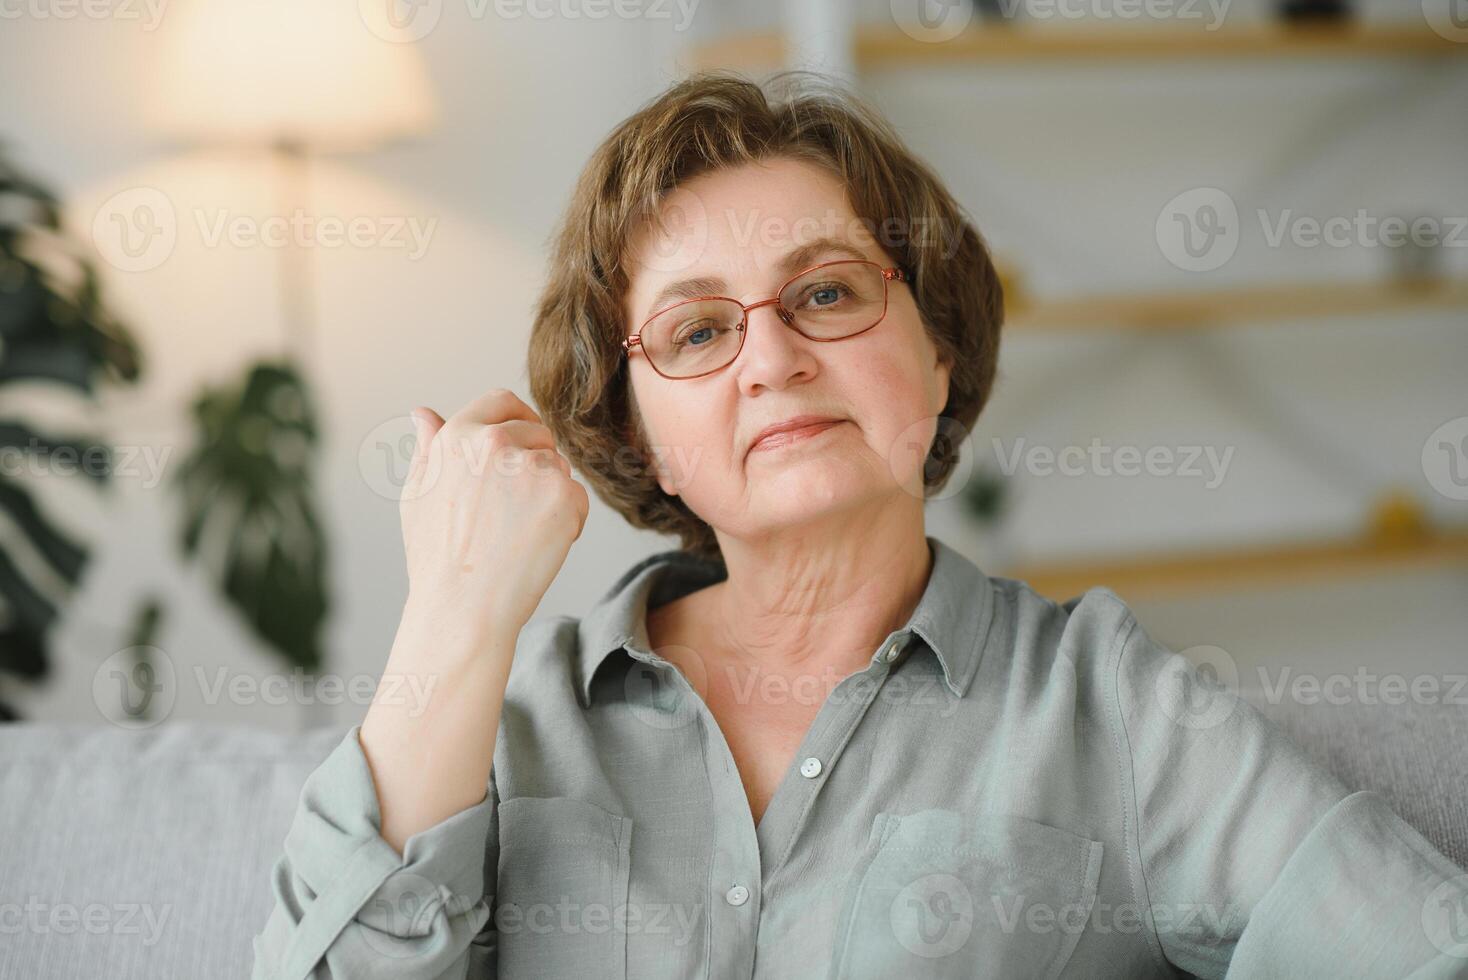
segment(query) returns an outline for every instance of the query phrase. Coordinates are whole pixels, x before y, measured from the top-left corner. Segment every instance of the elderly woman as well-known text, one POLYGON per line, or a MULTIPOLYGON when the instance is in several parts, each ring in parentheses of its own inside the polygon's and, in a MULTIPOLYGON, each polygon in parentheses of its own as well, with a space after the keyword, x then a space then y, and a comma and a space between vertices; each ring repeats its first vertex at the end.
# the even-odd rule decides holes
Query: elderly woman
POLYGON ((985 243, 937 178, 860 100, 820 84, 761 88, 734 75, 705 73, 678 84, 616 128, 587 165, 561 230, 530 345, 533 408, 506 390, 491 391, 447 419, 420 408, 418 446, 401 505, 411 586, 385 672, 432 683, 428 709, 381 698, 308 780, 274 880, 277 906, 255 945, 257 976, 274 978, 1093 977, 1439 977, 1468 975, 1468 892, 1458 869, 1371 793, 1352 793, 1264 723, 1260 715, 1152 640, 1116 594, 1100 587, 1058 605, 1016 581, 990 576, 924 531, 924 502, 953 472, 952 435, 972 426, 991 391, 1004 309, 985 243), (683 546, 631 564, 583 617, 531 618, 587 518, 588 498, 571 465, 631 524, 677 535, 683 546))

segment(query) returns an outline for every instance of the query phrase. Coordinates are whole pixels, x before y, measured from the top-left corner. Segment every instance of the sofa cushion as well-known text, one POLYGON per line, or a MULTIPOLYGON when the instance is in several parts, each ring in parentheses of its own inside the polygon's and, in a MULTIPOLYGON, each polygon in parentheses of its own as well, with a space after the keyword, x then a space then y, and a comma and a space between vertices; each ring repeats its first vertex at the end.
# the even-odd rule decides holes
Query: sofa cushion
POLYGON ((1245 690, 1244 697, 1300 745, 1313 760, 1328 768, 1352 790, 1372 790, 1384 796, 1396 812, 1460 867, 1468 867, 1468 707, 1454 704, 1323 703, 1299 704, 1286 697, 1272 703, 1259 691, 1245 690))
MULTIPOLYGON (((263 926, 271 910, 270 868, 280 854, 303 782, 348 732, 346 726, 289 734, 180 722, 143 730, 28 723, 0 725, 0 904, 23 910, 22 930, 0 941, 0 977, 225 980, 250 976, 253 937, 263 926)), ((1468 866, 1468 712, 1456 706, 1271 703, 1256 691, 1244 695, 1353 790, 1368 789, 1383 794, 1399 814, 1459 865, 1468 866)))
POLYGON ((0 726, 0 901, 22 911, 21 931, 0 941, 0 976, 35 978, 245 978, 250 974, 253 936, 264 924, 272 906, 268 871, 280 852, 302 783, 345 734, 345 729, 319 729, 300 736, 173 722, 142 731, 26 723, 0 726))

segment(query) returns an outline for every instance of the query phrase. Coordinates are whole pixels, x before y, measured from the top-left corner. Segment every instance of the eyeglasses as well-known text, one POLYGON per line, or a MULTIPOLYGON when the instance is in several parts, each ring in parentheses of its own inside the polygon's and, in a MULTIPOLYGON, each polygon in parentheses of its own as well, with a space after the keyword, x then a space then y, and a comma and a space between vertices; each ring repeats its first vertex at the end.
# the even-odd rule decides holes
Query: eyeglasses
POLYGON ((685 300, 652 314, 637 331, 622 342, 623 352, 630 358, 633 346, 639 347, 657 374, 670 379, 692 379, 718 371, 733 362, 743 348, 750 311, 773 303, 783 324, 811 340, 825 342, 847 339, 875 327, 886 315, 889 281, 912 282, 908 274, 898 267, 884 268, 874 261, 838 260, 811 267, 788 280, 774 297, 746 305, 733 298, 714 296, 685 300))

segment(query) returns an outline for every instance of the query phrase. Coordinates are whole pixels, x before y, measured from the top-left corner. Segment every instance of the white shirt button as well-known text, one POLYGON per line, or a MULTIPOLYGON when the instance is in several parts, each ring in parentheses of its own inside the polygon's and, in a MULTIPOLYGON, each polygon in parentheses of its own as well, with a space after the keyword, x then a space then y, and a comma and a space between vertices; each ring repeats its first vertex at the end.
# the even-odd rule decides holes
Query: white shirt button
POLYGON ((822 770, 822 765, 819 759, 814 757, 809 757, 803 761, 800 770, 801 774, 808 778, 813 778, 819 775, 822 770))
POLYGON ((739 885, 735 885, 726 892, 726 901, 733 906, 739 906, 743 904, 748 900, 749 892, 745 886, 739 885))
POLYGON ((895 639, 889 646, 883 656, 884 661, 890 663, 896 659, 900 651, 901 642, 895 639))

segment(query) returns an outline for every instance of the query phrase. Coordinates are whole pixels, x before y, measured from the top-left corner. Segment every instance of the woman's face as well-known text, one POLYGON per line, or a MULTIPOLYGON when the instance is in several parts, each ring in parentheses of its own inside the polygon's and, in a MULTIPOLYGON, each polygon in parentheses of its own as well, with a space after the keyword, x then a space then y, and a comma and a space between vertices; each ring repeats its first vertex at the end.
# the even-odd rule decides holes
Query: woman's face
MULTIPOLYGON (((728 367, 699 378, 670 381, 657 373, 635 348, 629 364, 634 395, 663 491, 681 497, 693 512, 723 534, 750 537, 922 498, 922 464, 947 397, 949 373, 922 325, 909 285, 889 282, 887 314, 875 328, 840 341, 813 342, 785 325, 771 304, 750 312, 742 351, 728 367), (814 437, 749 452, 751 444, 765 427, 808 413, 842 420, 814 437)), ((665 231, 650 225, 630 242, 625 335, 634 334, 650 314, 686 297, 658 298, 669 286, 687 279, 713 279, 692 293, 731 296, 746 304, 772 297, 790 276, 820 262, 859 257, 890 267, 896 264, 849 208, 843 188, 828 171, 805 161, 782 158, 706 174, 681 184, 664 202, 665 231)))

